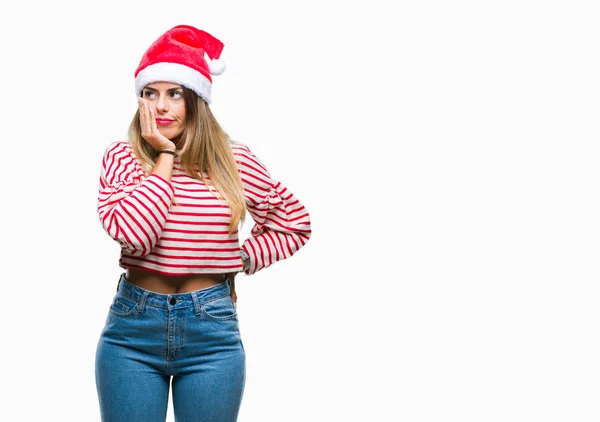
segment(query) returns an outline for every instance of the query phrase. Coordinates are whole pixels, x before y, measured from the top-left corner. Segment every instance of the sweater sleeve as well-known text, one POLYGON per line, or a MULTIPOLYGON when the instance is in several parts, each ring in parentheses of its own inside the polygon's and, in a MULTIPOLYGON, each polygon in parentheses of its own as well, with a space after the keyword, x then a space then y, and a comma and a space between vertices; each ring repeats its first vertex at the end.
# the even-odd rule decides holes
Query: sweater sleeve
POLYGON ((130 255, 143 256, 151 252, 161 235, 174 194, 174 190, 170 182, 155 173, 145 177, 141 164, 135 156, 131 147, 127 142, 118 141, 109 145, 105 151, 100 172, 98 203, 98 214, 101 222, 106 232, 121 245, 122 249, 130 255))
POLYGON ((251 236, 244 241, 241 248, 249 257, 249 265, 243 272, 250 275, 276 262, 290 257, 308 242, 311 234, 310 218, 306 209, 294 195, 280 182, 273 179, 266 168, 248 147, 236 144, 233 148, 234 155, 243 185, 247 208, 255 223, 251 231, 251 236))

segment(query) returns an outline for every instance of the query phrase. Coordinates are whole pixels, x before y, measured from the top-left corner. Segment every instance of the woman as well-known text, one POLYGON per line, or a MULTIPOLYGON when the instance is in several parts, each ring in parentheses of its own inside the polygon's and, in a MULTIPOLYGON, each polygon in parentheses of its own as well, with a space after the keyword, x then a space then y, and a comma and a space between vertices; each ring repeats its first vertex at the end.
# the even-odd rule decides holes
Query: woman
POLYGON ((183 25, 172 28, 156 40, 145 53, 135 74, 139 108, 131 123, 128 142, 113 142, 106 148, 102 163, 98 201, 99 217, 106 232, 122 246, 119 265, 127 271, 121 275, 96 351, 96 381, 102 421, 165 421, 171 378, 174 411, 177 421, 235 421, 239 412, 245 381, 245 355, 239 331, 234 280, 238 271, 250 275, 292 255, 308 241, 311 232, 309 216, 303 205, 279 182, 272 179, 266 168, 247 146, 232 141, 219 125, 210 110, 212 76, 224 72, 224 65, 219 58, 224 44, 209 34, 190 26, 183 25), (255 221, 250 237, 239 246, 238 227, 244 220, 246 209, 255 221))

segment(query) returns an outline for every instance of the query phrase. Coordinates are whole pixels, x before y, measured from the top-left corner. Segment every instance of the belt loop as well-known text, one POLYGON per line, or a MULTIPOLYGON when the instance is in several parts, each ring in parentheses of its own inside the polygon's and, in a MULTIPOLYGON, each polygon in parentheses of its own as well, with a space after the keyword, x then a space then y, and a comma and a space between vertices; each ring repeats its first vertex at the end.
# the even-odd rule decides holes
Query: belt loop
POLYGON ((199 315, 201 311, 201 304, 197 294, 197 291, 193 291, 191 295, 192 296, 192 300, 194 304, 194 311, 195 315, 199 315))
POLYGON ((147 291, 143 291, 142 294, 142 296, 138 303, 138 313, 142 313, 144 312, 146 299, 149 294, 149 292, 147 291))

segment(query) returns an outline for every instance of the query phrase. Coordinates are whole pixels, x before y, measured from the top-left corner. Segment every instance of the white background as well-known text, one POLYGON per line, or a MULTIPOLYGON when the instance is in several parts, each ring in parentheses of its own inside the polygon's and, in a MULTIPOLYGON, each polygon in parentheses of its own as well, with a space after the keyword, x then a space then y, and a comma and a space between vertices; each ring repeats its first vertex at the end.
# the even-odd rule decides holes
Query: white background
POLYGON ((102 153, 110 142, 123 139, 136 106, 133 73, 145 49, 163 32, 180 23, 205 29, 224 42, 225 74, 214 78, 212 110, 228 133, 251 147, 275 177, 295 193, 311 213, 313 237, 294 257, 251 276, 238 276, 240 327, 247 355, 247 381, 240 422, 328 421, 600 421, 599 265, 600 239, 598 181, 600 91, 599 14, 594 1, 513 1, 424 1, 182 2, 117 2, 113 3, 19 2, 0 13, 1 64, 0 112, 2 151, 2 381, 4 388, 0 420, 100 421, 93 370, 95 350, 121 270, 117 265, 119 246, 102 229, 95 210, 102 153))

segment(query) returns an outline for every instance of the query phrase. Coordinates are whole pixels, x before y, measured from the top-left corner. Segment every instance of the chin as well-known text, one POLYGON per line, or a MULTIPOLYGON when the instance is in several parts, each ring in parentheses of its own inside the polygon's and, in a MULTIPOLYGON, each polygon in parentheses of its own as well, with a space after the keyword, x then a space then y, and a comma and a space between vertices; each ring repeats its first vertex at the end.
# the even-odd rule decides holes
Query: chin
POLYGON ((168 131, 159 131, 160 133, 168 139, 171 140, 175 137, 177 136, 174 132, 168 131))

